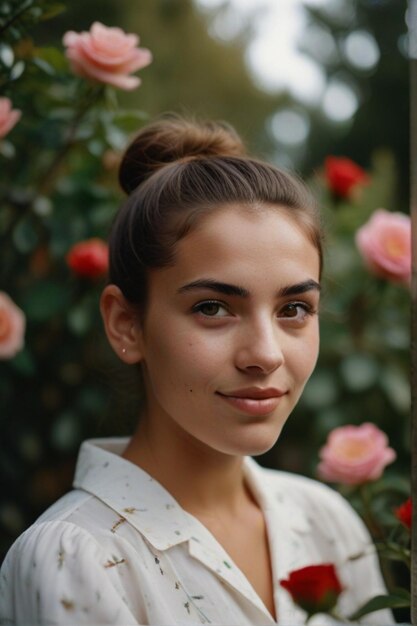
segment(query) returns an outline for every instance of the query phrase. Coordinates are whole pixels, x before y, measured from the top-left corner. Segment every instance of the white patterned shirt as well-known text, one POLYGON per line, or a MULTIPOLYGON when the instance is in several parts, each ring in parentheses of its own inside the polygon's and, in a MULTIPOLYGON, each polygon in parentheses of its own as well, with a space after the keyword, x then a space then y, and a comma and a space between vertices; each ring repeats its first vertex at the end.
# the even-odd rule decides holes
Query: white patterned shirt
MULTIPOLYGON (((265 516, 272 566, 277 623, 273 618, 252 586, 224 549, 203 524, 184 510, 162 486, 143 470, 120 456, 127 444, 128 439, 103 439, 83 442, 78 460, 73 490, 48 509, 12 546, 3 564, 0 587, 0 624, 53 626, 112 625, 196 626, 202 624, 245 626, 278 624, 292 626, 305 623, 305 613, 294 604, 289 594, 278 583, 291 571, 308 565, 331 562, 335 564, 345 589, 339 599, 339 613, 347 615, 371 597, 385 592, 371 540, 362 522, 346 501, 332 489, 314 480, 284 472, 262 468, 253 459, 245 458, 244 469, 247 483, 265 516), (348 558, 363 553, 367 555, 352 561, 348 558)), ((367 624, 387 625, 394 622, 389 611, 380 611, 363 618, 367 624)), ((317 615, 309 623, 320 626, 333 623, 329 616, 317 615)))

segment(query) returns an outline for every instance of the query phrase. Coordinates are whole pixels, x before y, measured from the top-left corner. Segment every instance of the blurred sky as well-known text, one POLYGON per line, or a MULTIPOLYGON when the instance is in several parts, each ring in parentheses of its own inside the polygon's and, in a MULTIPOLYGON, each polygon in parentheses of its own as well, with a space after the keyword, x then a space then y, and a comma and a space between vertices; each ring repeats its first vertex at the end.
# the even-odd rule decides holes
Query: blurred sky
MULTIPOLYGON (((321 29, 308 27, 307 14, 302 5, 324 6, 326 10, 343 21, 349 17, 348 12, 353 10, 352 5, 344 0, 227 0, 194 0, 200 11, 210 12, 215 9, 219 10, 211 22, 210 31, 213 37, 225 40, 232 39, 250 24, 252 35, 246 53, 246 60, 255 81, 261 88, 272 92, 289 91, 294 98, 303 104, 321 108, 326 117, 335 122, 345 122, 355 114, 359 104, 357 95, 349 84, 339 83, 328 84, 322 66, 314 60, 312 55, 300 51, 299 44, 308 37, 309 45, 314 47, 315 51, 324 58, 340 53, 331 34, 321 29)), ((371 69, 377 65, 379 58, 379 51, 377 43, 370 33, 363 31, 353 31, 343 43, 342 53, 349 63, 357 69, 371 69)))
MULTIPOLYGON (((247 51, 247 62, 254 75, 254 79, 262 87, 268 90, 278 90, 289 88, 292 93, 302 99, 315 100, 323 86, 323 76, 317 65, 296 49, 306 23, 306 17, 302 7, 302 0, 229 0, 228 9, 220 13, 217 19, 212 22, 211 35, 226 40, 235 37, 250 19, 253 30, 253 37, 247 51)), ((224 0, 195 0, 198 7, 204 10, 218 8, 224 5, 224 0)), ((324 4, 325 0, 310 0, 309 4, 324 4)))

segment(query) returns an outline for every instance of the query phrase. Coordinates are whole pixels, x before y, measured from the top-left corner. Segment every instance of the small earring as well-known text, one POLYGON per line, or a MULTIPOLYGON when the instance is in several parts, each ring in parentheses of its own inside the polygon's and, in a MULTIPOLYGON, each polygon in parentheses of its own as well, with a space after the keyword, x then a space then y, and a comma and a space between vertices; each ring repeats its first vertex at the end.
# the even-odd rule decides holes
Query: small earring
POLYGON ((125 356, 126 352, 126 348, 124 348, 126 347, 122 348, 122 354, 124 354, 125 356))

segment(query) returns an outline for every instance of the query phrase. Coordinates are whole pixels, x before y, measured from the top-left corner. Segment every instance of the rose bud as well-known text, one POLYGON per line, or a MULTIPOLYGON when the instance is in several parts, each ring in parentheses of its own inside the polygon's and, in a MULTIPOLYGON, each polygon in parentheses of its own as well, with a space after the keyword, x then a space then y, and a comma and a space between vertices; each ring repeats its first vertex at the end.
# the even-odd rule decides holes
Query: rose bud
POLYGON ((343 588, 340 582, 333 564, 321 564, 309 566, 290 572, 288 579, 280 581, 280 585, 289 592, 294 602, 311 616, 317 613, 327 613, 335 607, 339 596, 343 590, 343 588))

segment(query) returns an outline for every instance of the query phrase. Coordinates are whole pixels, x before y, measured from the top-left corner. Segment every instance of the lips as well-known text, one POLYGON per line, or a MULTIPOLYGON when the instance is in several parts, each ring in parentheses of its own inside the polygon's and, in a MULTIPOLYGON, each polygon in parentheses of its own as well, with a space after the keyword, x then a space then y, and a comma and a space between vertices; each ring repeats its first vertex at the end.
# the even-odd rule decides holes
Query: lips
POLYGON ((252 387, 243 389, 235 390, 225 393, 217 393, 225 402, 242 412, 255 416, 261 416, 266 415, 274 411, 280 403, 280 398, 285 395, 285 392, 275 388, 256 388, 252 387))

